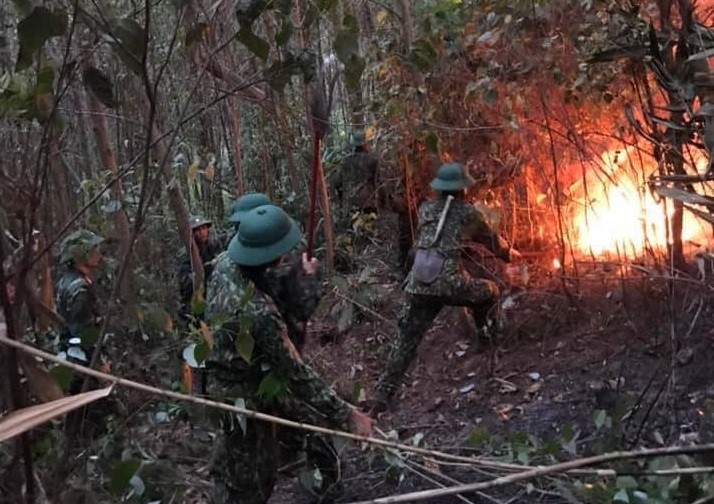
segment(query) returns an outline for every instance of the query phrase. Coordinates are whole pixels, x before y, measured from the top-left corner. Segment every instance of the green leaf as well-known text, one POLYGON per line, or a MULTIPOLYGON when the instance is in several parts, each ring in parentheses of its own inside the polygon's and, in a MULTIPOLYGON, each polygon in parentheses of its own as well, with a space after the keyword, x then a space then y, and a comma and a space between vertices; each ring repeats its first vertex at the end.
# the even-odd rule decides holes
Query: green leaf
POLYGON ((293 32, 293 25, 291 21, 287 19, 283 20, 283 21, 279 31, 278 32, 275 37, 275 41, 278 46, 282 46, 286 45, 290 38, 293 32))
POLYGON ((16 69, 21 70, 29 67, 32 63, 37 53, 42 47, 45 41, 50 38, 64 34, 67 28, 67 16, 62 13, 56 13, 44 7, 35 7, 30 14, 19 22, 17 27, 18 37, 20 47, 17 62, 16 69))
POLYGON ((6 89, 0 95, 0 118, 4 118, 9 114, 15 114, 20 117, 25 116, 30 108, 34 108, 34 96, 30 96, 25 88, 24 90, 16 81, 11 81, 6 89))
POLYGON ((272 372, 270 372, 264 376, 258 387, 258 396, 264 401, 268 403, 278 403, 284 398, 287 392, 287 383, 272 372))
POLYGON ((359 32, 359 26, 356 17, 352 15, 345 15, 342 21, 343 28, 357 33, 359 32))
POLYGON ((123 18, 110 20, 107 26, 107 31, 110 36, 110 43, 122 60, 132 72, 139 75, 142 71, 142 63, 144 58, 145 30, 137 22, 130 18, 123 18))
POLYGON ((235 341, 235 346, 236 354, 242 358, 246 363, 250 364, 255 343, 254 339, 248 329, 250 323, 247 317, 242 317, 240 326, 241 328, 239 333, 235 341))
POLYGON ((244 28, 239 31, 236 38, 239 41, 249 50, 254 54, 263 60, 267 60, 270 50, 270 46, 268 42, 253 33, 250 28, 244 28))
POLYGON ((346 65, 350 63, 352 56, 356 54, 358 50, 358 35, 357 31, 350 29, 342 29, 336 36, 334 41, 333 48, 339 60, 346 65))
POLYGON ((437 54, 435 49, 427 40, 419 39, 414 44, 410 51, 408 58, 411 63, 421 72, 426 72, 431 69, 434 63, 437 59, 437 54))
POLYGON ((605 410, 598 410, 595 415, 594 420, 595 426, 599 429, 604 426, 609 427, 611 426, 612 420, 609 416, 605 410))
POLYGON ((194 358, 196 362, 200 365, 207 359, 210 354, 210 346, 208 342, 204 341, 198 343, 194 348, 194 358))
POLYGON ((264 11, 268 8, 268 2, 265 0, 251 0, 247 2, 241 2, 236 9, 236 14, 240 27, 250 29, 252 24, 260 15, 264 11))
POLYGON ((305 13, 303 20, 303 29, 308 30, 312 25, 319 17, 320 13, 317 7, 311 2, 305 13))
POLYGON ((365 60, 355 54, 353 54, 348 63, 345 63, 345 79, 348 90, 357 90, 361 76, 366 66, 365 60))
POLYGON ((99 339, 100 332, 100 328, 95 326, 91 326, 85 328, 80 331, 79 336, 81 340, 81 344, 83 348, 88 348, 96 344, 99 339))
POLYGON ((95 67, 89 67, 83 71, 83 81, 85 85, 94 96, 108 108, 117 108, 117 103, 114 97, 114 87, 110 79, 95 67))
POLYGON ((69 367, 58 365, 50 369, 50 373, 54 378, 60 387, 65 391, 69 390, 70 385, 72 381, 74 373, 69 367))
POLYGON ((152 303, 146 307, 146 322, 152 330, 170 332, 173 328, 173 322, 168 312, 158 304, 152 303))
POLYGON ((468 445, 472 447, 479 447, 489 442, 490 440, 490 435, 487 429, 480 427, 476 427, 472 432, 468 440, 468 445))
POLYGON ((435 132, 430 132, 424 139, 425 146, 428 152, 432 154, 438 154, 439 148, 438 149, 439 139, 435 132))
POLYGON ((129 459, 121 462, 116 466, 112 472, 110 486, 112 492, 116 494, 121 494, 127 489, 133 476, 137 473, 141 464, 141 461, 137 459, 129 459))
POLYGON ((191 309, 191 313, 195 315, 202 315, 205 311, 205 307, 206 305, 204 295, 204 289, 203 285, 199 285, 197 289, 194 292, 192 296, 190 305, 191 309))
POLYGON ((359 402, 360 396, 362 392, 362 387, 360 383, 358 382, 354 382, 350 394, 351 403, 356 404, 359 402))
POLYGON ((255 285, 251 282, 246 289, 239 301, 239 308, 245 308, 253 296, 255 291, 255 285))
POLYGON ((296 69, 295 61, 288 57, 285 61, 275 61, 266 71, 266 77, 270 85, 274 90, 282 92, 284 88, 294 74, 296 69))
POLYGON ((185 45, 188 50, 194 44, 201 41, 208 25, 207 23, 203 22, 199 22, 188 30, 185 37, 185 45))
POLYGON ((47 66, 43 66, 38 72, 36 81, 35 90, 35 95, 49 94, 53 94, 54 88, 54 68, 47 66))

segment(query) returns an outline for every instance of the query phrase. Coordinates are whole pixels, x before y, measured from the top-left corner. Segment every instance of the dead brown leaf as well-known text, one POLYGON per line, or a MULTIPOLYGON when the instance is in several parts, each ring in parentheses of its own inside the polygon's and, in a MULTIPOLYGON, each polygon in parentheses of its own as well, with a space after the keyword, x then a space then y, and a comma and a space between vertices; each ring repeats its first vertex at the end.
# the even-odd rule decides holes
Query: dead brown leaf
POLYGON ((25 432, 41 424, 109 395, 113 387, 113 385, 105 388, 83 393, 14 411, 9 414, 0 421, 0 442, 7 440, 25 432))
POLYGON ((22 370, 27 378, 32 394, 44 403, 60 399, 65 397, 64 393, 54 377, 46 370, 33 358, 29 356, 21 356, 19 359, 22 370))

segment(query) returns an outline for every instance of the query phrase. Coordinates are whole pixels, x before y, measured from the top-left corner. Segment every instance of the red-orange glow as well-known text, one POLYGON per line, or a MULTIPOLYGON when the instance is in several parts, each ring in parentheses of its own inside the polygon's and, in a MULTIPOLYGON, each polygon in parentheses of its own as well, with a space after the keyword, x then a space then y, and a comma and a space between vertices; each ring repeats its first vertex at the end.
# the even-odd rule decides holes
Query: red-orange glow
MULTIPOLYGON (((668 236, 665 217, 665 207, 671 216, 672 202, 668 200, 667 205, 652 195, 643 178, 643 168, 632 168, 630 153, 621 150, 605 152, 602 157, 601 169, 588 176, 586 185, 581 179, 577 192, 582 194, 572 219, 574 246, 581 252, 597 256, 614 255, 630 258, 642 256, 645 251, 661 251, 666 249, 668 236)), ((707 234, 702 223, 686 211, 684 215, 683 241, 707 241, 707 234)))

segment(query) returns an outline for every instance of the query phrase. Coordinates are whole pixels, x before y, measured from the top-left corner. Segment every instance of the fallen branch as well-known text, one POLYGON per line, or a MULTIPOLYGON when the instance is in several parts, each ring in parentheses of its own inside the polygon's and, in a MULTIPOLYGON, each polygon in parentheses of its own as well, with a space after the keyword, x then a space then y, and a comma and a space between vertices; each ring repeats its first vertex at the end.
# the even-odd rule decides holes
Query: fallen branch
POLYGON ((574 460, 549 466, 544 466, 482 482, 454 486, 442 489, 420 491, 363 501, 353 502, 349 504, 389 504, 401 502, 412 502, 450 495, 460 494, 488 489, 537 478, 543 476, 557 473, 561 473, 587 466, 600 464, 611 461, 683 454, 704 453, 714 452, 714 443, 702 445, 684 446, 675 446, 651 449, 646 449, 624 452, 613 452, 574 460))
POLYGON ((334 294, 344 300, 353 304, 362 310, 372 315, 382 321, 393 327, 398 328, 397 324, 393 321, 388 319, 374 310, 364 305, 353 299, 342 294, 335 288, 333 291, 334 294))
MULTIPOLYGON (((9 339, 0 330, 0 343, 26 353, 66 367, 83 374, 118 385, 153 394, 202 405, 242 415, 246 417, 302 430, 332 435, 387 448, 391 448, 453 462, 459 462, 465 465, 520 472, 479 484, 490 484, 497 482, 494 486, 515 482, 557 472, 568 472, 568 474, 601 477, 611 477, 633 473, 618 472, 611 469, 593 469, 585 470, 579 468, 613 460, 690 453, 714 451, 714 444, 669 447, 629 452, 616 452, 550 466, 531 467, 500 462, 478 457, 466 457, 375 438, 370 438, 345 432, 293 421, 215 401, 162 389, 119 377, 70 362, 21 342, 9 339), (517 477, 512 482, 508 478, 517 477), (505 479, 510 481, 501 482, 505 479)), ((643 475, 672 475, 705 473, 714 472, 714 467, 697 467, 636 473, 643 475)), ((404 502, 403 501, 375 501, 373 502, 404 502)), ((439 460, 433 461, 437 463, 445 463, 439 460)))
POLYGON ((331 435, 370 444, 433 457, 470 463, 474 465, 504 470, 523 470, 525 467, 512 464, 507 464, 485 459, 459 456, 380 439, 356 435, 351 433, 293 421, 220 402, 162 389, 119 377, 70 362, 21 342, 9 339, 0 332, 0 343, 26 353, 63 366, 85 375, 112 383, 148 393, 202 405, 238 414, 248 418, 307 431, 331 435))

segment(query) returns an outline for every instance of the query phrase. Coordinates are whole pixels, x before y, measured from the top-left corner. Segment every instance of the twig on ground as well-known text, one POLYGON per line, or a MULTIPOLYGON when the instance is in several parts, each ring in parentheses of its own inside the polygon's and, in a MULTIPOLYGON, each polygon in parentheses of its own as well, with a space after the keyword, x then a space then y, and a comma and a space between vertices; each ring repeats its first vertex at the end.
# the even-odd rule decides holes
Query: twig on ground
POLYGON ((573 469, 578 469, 586 466, 621 460, 683 454, 714 452, 714 444, 704 444, 706 445, 678 446, 622 452, 613 452, 574 460, 549 466, 543 466, 497 478, 489 481, 455 486, 443 489, 406 493, 364 501, 354 502, 349 504, 390 504, 400 502, 413 502, 460 493, 469 492, 502 486, 558 473, 563 473, 573 469))
POLYGON ((353 304, 359 308, 391 326, 397 328, 397 324, 393 321, 387 318, 370 308, 362 304, 357 301, 342 294, 335 289, 333 289, 333 293, 340 298, 349 302, 353 304))
MULTIPOLYGON (((407 462, 404 466, 404 468, 416 475, 422 478, 428 482, 441 488, 445 488, 445 485, 431 477, 418 470, 407 462)), ((456 496, 459 500, 468 504, 474 504, 473 502, 462 495, 456 493, 456 496)), ((500 502, 496 501, 498 504, 502 504, 500 502)))
MULTIPOLYGON (((440 477, 449 482, 453 484, 459 485, 463 485, 463 482, 442 473, 433 470, 424 465, 413 462, 407 462, 408 465, 414 466, 427 473, 437 477, 440 477)), ((485 493, 481 492, 476 492, 479 496, 491 502, 498 504, 503 504, 501 501, 485 493)), ((439 484, 440 487, 445 485, 439 484)))

